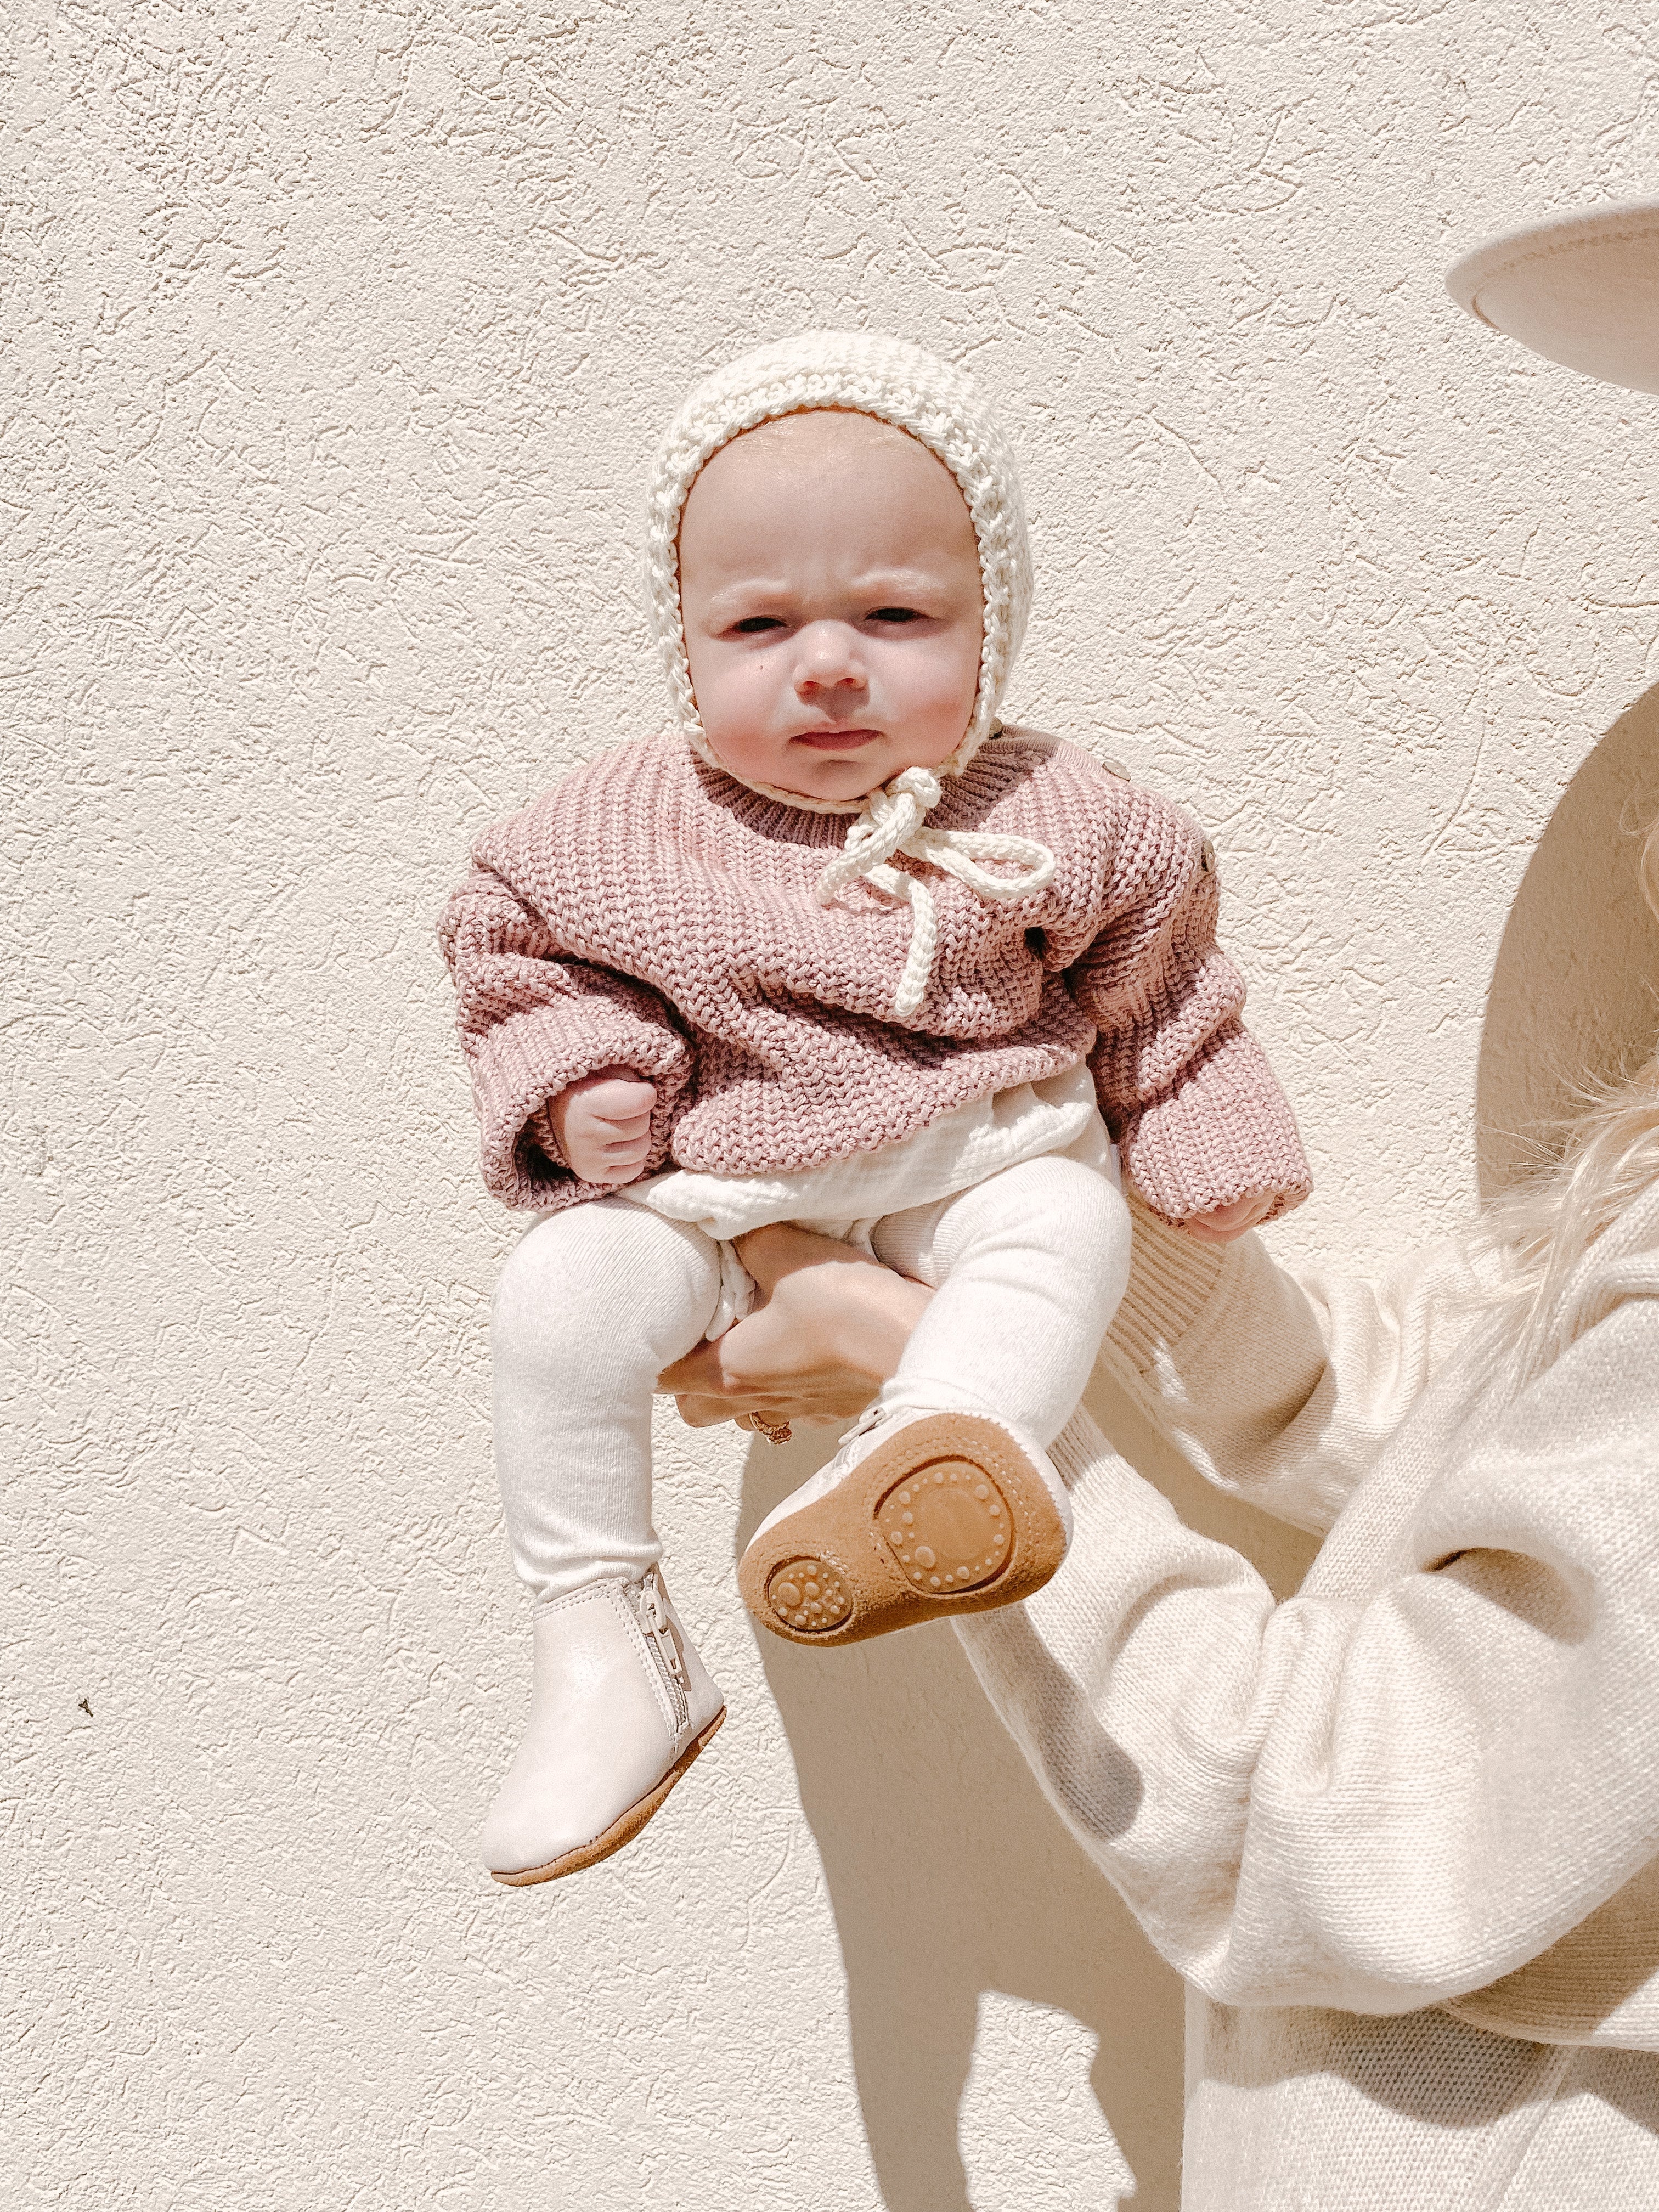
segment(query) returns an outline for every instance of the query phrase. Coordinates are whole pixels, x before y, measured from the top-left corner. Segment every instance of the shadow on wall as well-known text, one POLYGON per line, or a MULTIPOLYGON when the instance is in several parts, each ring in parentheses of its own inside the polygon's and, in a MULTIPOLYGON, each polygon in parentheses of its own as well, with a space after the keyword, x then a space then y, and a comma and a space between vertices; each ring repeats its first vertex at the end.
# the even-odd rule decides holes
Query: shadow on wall
MULTIPOLYGON (((1105 2212, 1133 2180, 1133 2212, 1176 2212, 1183 2073, 1182 1987, 1061 1825, 985 1701, 951 1631, 940 1625, 836 1652, 815 1653, 758 1633, 762 1660, 792 1747, 803 1806, 821 1854, 848 1978, 851 2038, 862 2113, 887 2212, 1059 2212, 1061 2206, 1105 2212), (1022 2069, 982 2061, 983 2087, 963 2107, 980 2021, 1006 2022, 998 1996, 1048 2011, 1033 2019, 1042 2063, 1022 2069), (1091 2087, 1098 2107, 1092 2138, 1078 2123, 1091 2087), (1085 2033, 1054 2035, 1054 2014, 1069 2014, 1085 2033), (1069 2062, 1090 2081, 1047 2078, 1069 2062), (1054 2148, 1053 2172, 1033 2172, 1046 2144, 1054 2148), (999 2094, 1020 2105, 996 2125, 999 2094)), ((1282 1593, 1295 1586, 1313 1550, 1310 1540, 1207 1488, 1132 1408, 1102 1383, 1088 1395, 1096 1419, 1194 1525, 1247 1552, 1282 1593)), ((829 1438, 753 1448, 745 1470, 739 1548, 766 1511, 830 1454, 829 1438)))
MULTIPOLYGON (((1061 1825, 985 1703, 951 1632, 939 1626, 832 1654, 809 1652, 760 1634, 763 1662, 793 1750, 803 1805, 821 1854, 848 1975, 853 2047, 861 2106, 886 2212, 1047 2212, 1049 2206, 1105 2207, 1133 2192, 1133 2212, 1177 2212, 1183 2066, 1182 1988, 1061 1825), (1028 2006, 1040 2061, 1025 2068, 974 2064, 976 2032, 1028 2006), (1081 2070, 1092 2045, 1093 2140, 1079 2138, 1079 2081, 1048 2078, 1069 2063, 1081 2070), (963 2102, 970 2075, 984 2074, 985 2112, 971 2128, 963 2102), (1046 2142, 1056 2148, 1052 2172, 1033 2170, 1046 2142), (998 2095, 1022 2103, 998 2126, 998 2095)), ((1574 1080, 1614 1074, 1651 1048, 1659 1018, 1650 979, 1659 975, 1659 932, 1635 888, 1632 831, 1659 811, 1659 686, 1622 716, 1571 781, 1527 869, 1501 944, 1488 999, 1477 1084, 1481 1194, 1489 1196, 1527 1159, 1528 1133, 1571 1108, 1574 1080)), ((1281 1596, 1296 1588, 1315 1549, 1310 1539, 1211 1490, 1099 1377, 1087 1401, 1101 1426, 1194 1528, 1244 1552, 1281 1596)), ((779 1450, 757 1443, 746 1467, 738 1548, 767 1510, 829 1455, 828 1439, 805 1439, 779 1450)))
POLYGON ((1574 1108, 1575 1085, 1614 1078, 1651 1052, 1659 1027, 1654 980, 1659 977, 1659 929, 1637 887, 1635 834, 1659 813, 1659 687, 1653 688, 1621 716, 1577 772, 1555 809, 1523 876, 1498 954, 1484 1022, 1477 1081, 1478 1167, 1481 1198, 1491 1199, 1534 1158, 1540 1134, 1574 1108))

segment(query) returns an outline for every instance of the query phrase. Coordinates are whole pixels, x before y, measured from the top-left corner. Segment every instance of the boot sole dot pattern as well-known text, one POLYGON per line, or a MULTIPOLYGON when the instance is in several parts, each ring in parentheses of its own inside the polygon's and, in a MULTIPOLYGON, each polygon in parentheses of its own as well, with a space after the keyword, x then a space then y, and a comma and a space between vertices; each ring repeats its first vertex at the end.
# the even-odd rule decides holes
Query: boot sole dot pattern
POLYGON ((759 1624, 788 1640, 828 1650, 942 1618, 987 1611, 1027 1598, 1048 1581, 1066 1555, 1067 1530, 1047 1463, 1002 1422, 975 1415, 939 1413, 921 1417, 882 1440, 825 1491, 775 1516, 772 1526, 752 1538, 739 1563, 738 1579, 745 1604, 759 1624))
POLYGON ((842 1625, 853 1611, 853 1599, 843 1577, 831 1566, 818 1559, 799 1558, 784 1563, 773 1571, 767 1584, 767 1601, 778 1620, 801 1635, 825 1632, 842 1625))
POLYGON ((881 1535, 904 1578, 917 1592, 940 1598, 982 1587, 1003 1570, 1012 1549, 1014 1517, 1003 1494, 983 1468, 969 1461, 951 1457, 936 1460, 913 1470, 879 1500, 876 1516, 881 1535))

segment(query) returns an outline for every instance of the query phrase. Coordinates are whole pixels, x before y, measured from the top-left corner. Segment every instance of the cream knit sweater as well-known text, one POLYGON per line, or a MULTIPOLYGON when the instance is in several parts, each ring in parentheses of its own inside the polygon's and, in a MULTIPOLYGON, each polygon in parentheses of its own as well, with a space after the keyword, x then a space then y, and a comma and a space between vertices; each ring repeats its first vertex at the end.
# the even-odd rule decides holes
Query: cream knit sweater
POLYGON ((1279 1606, 1242 1557, 1190 1532, 1079 1415, 1055 1448, 1073 1486, 1078 1533, 1061 1574, 1036 1601, 960 1628, 981 1679, 1065 1817, 1193 1990, 1185 2201, 1191 2212, 1437 2212, 1451 2206, 1537 2212, 1659 2206, 1659 1190, 1598 1244, 1587 1263, 1601 1316, 1557 1364, 1510 1401, 1462 1416, 1471 1383, 1467 1264, 1453 1249, 1409 1263, 1380 1284, 1291 1279, 1252 1237, 1215 1256, 1139 1217, 1136 1275, 1106 1348, 1107 1362, 1212 1481, 1327 1539, 1298 1595, 1279 1606))

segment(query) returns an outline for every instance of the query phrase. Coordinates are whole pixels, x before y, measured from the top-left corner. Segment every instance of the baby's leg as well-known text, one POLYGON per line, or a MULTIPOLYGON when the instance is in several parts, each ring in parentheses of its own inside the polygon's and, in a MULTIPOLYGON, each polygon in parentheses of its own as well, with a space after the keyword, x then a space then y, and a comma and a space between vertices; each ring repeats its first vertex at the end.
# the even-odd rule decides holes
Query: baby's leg
POLYGON ((714 1312, 720 1284, 719 1248, 701 1232, 617 1199, 593 1201, 540 1221, 507 1260, 495 1302, 492 1333, 496 1465, 514 1568, 540 1603, 603 1577, 632 1581, 656 1563, 661 1552, 651 1519, 650 1425, 653 1388, 658 1373, 700 1342, 714 1312))
POLYGON ((724 1702, 679 1623, 656 1567, 659 1549, 651 1520, 649 1429, 653 1384, 660 1369, 693 1347, 713 1318, 720 1280, 717 1246, 700 1233, 615 1198, 584 1205, 538 1223, 516 1247, 503 1273, 493 1317, 497 1464, 515 1568, 534 1595, 534 1666, 529 1712, 517 1753, 498 1791, 481 1838, 484 1862, 498 1881, 520 1887, 566 1875, 602 1860, 638 1832, 720 1724, 724 1702))
POLYGON ((886 1218, 875 1229, 872 1243, 882 1262, 934 1287, 937 1292, 878 1403, 889 1412, 946 1410, 992 1414, 1023 1427, 1046 1448, 1074 1411, 1128 1277, 1131 1231, 1127 1204, 1108 1176, 1063 1154, 1018 1164, 954 1197, 886 1218))
POLYGON ((970 1190, 878 1222, 872 1240, 879 1260, 935 1287, 936 1294, 874 1408, 850 1431, 833 1461, 781 1504, 754 1534, 739 1565, 739 1583, 750 1611, 768 1628, 798 1643, 835 1644, 902 1629, 926 1620, 1014 1603, 1040 1589, 1064 1559, 1072 1522, 1063 1483, 1046 1452, 1074 1408, 1128 1275, 1128 1211, 1113 1178, 1086 1160, 1056 1154, 1009 1169, 970 1190))

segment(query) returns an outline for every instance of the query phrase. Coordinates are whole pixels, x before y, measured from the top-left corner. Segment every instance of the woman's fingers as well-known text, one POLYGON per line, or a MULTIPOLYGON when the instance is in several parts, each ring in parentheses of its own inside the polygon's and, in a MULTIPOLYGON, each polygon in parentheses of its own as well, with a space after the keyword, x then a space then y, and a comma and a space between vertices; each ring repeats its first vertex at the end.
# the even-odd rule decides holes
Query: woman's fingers
POLYGON ((690 1393, 676 1394, 676 1406, 682 1421, 694 1428, 720 1425, 735 1420, 743 1426, 742 1416, 730 1403, 722 1399, 703 1396, 690 1393))
POLYGON ((785 1277, 819 1266, 851 1264, 867 1267, 872 1264, 864 1255, 849 1246, 785 1222, 749 1231, 734 1242, 738 1256, 764 1296, 769 1297, 785 1277))
MULTIPOLYGON (((851 1380, 839 1395, 826 1402, 815 1399, 805 1407, 797 1398, 781 1404, 762 1403, 752 1409, 772 1425, 803 1428, 841 1427, 864 1410, 875 1394, 863 1379, 851 1380)), ((710 1396, 696 1393, 674 1393, 678 1410, 688 1426, 700 1427, 733 1423, 747 1431, 754 1426, 749 1407, 724 1396, 710 1396)))
POLYGON ((863 1410, 896 1367, 908 1336, 932 1295, 924 1287, 880 1267, 861 1255, 801 1231, 786 1231, 779 1237, 762 1231, 741 1241, 740 1252, 764 1291, 770 1276, 770 1295, 753 1314, 712 1343, 704 1343, 661 1374, 656 1388, 676 1395, 684 1419, 696 1427, 757 1412, 773 1424, 842 1422, 863 1410))
POLYGON ((780 1376, 750 1366, 744 1355, 754 1352, 754 1339, 735 1342, 751 1325, 745 1321, 712 1344, 705 1343, 662 1372, 655 1385, 659 1391, 676 1395, 684 1417, 694 1426, 757 1413, 775 1424, 791 1420, 845 1420, 863 1409, 878 1388, 878 1380, 864 1371, 831 1364, 808 1373, 793 1372, 780 1376))
MULTIPOLYGON (((657 1378, 655 1388, 657 1392, 726 1399, 725 1379, 719 1351, 724 1338, 711 1343, 706 1341, 663 1370, 657 1378)), ((721 1418, 731 1418, 730 1405, 721 1418)))
POLYGON ((793 1350, 787 1340, 755 1327, 764 1313, 743 1322, 713 1343, 704 1343, 665 1370, 657 1381, 658 1390, 719 1397, 726 1403, 728 1419, 732 1406, 769 1412, 773 1405, 799 1404, 802 1389, 824 1389, 845 1391, 845 1369, 838 1364, 800 1372, 799 1359, 814 1357, 810 1347, 793 1350))

